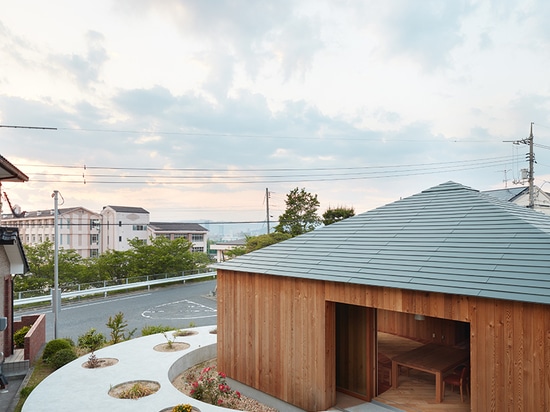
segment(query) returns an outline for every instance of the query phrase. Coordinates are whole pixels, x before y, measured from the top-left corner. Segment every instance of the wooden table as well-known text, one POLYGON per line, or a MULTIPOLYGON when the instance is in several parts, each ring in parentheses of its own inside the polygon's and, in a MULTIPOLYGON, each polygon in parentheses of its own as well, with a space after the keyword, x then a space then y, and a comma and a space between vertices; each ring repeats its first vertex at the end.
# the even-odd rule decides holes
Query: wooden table
POLYGON ((442 402, 444 395, 443 378, 443 374, 459 365, 469 360, 469 352, 465 350, 443 345, 431 343, 396 356, 392 360, 392 388, 398 388, 398 378, 399 366, 402 366, 434 374, 436 385, 436 402, 442 402))

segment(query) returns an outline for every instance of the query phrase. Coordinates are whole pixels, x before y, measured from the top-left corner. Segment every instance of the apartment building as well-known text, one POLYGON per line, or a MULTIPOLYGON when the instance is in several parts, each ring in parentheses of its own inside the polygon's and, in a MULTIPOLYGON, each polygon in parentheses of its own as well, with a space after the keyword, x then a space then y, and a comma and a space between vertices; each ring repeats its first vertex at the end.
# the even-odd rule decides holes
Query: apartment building
POLYGON ((199 224, 195 223, 163 222, 151 222, 148 227, 148 237, 153 237, 164 236, 171 240, 178 238, 184 237, 193 244, 192 248, 192 252, 207 252, 207 246, 208 230, 199 224))
MULTIPOLYGON (((58 221, 59 247, 65 249, 73 249, 83 257, 96 257, 101 253, 100 244, 100 237, 101 215, 81 207, 58 209, 58 221)), ((2 226, 17 227, 23 244, 36 245, 48 240, 53 243, 55 239, 55 213, 53 209, 13 214, 6 214, 2 216, 2 226)))
MULTIPOLYGON (((58 209, 58 221, 59 247, 63 249, 73 249, 84 258, 95 257, 109 250, 125 251, 130 249, 130 240, 137 239, 145 243, 152 237, 164 236, 172 240, 182 236, 193 243, 192 252, 207 252, 207 244, 208 230, 198 224, 192 223, 185 223, 149 222, 149 212, 141 207, 121 206, 109 205, 104 207, 100 213, 96 213, 82 207, 58 209)), ((2 215, 1 226, 16 227, 19 231, 21 242, 28 245, 36 245, 48 240, 54 243, 55 237, 55 214, 54 209, 37 211, 12 213, 2 215)))

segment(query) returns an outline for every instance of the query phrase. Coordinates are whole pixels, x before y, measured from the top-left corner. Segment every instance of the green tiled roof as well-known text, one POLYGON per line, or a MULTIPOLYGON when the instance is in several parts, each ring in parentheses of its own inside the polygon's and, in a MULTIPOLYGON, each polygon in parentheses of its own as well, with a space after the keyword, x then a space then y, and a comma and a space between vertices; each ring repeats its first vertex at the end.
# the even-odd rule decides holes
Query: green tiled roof
POLYGON ((217 265, 220 269, 379 286, 550 304, 550 217, 539 212, 510 203, 453 182, 447 182, 412 196, 345 220, 217 265))

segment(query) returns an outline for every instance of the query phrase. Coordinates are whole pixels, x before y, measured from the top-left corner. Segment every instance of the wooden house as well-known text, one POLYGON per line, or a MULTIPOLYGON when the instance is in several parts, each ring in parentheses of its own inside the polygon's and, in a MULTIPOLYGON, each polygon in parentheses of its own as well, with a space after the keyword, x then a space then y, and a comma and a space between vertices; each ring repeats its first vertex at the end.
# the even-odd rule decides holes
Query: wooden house
POLYGON ((469 403, 472 411, 550 411, 550 217, 453 182, 447 182, 410 197, 217 265, 218 273, 218 368, 234 379, 306 410, 315 411, 326 410, 335 404, 337 390, 368 400, 376 396, 377 366, 377 331, 381 330, 427 342, 467 348, 471 364, 469 403), (424 323, 414 318, 424 317, 424 323))

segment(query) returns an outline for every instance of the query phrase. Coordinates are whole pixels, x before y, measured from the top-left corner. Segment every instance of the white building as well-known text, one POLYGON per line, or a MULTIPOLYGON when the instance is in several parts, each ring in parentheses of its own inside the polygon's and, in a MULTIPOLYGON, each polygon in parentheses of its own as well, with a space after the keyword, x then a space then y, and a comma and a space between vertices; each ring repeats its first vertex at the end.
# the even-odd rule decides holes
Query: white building
POLYGON ((109 250, 124 251, 130 249, 128 241, 137 238, 147 243, 148 235, 147 227, 149 223, 149 212, 141 207, 117 206, 108 205, 104 207, 101 213, 102 230, 101 231, 101 248, 102 252, 109 250))
POLYGON ((208 230, 199 224, 195 223, 163 222, 151 222, 148 227, 149 237, 153 237, 164 236, 171 240, 178 238, 184 237, 193 244, 192 248, 192 252, 207 252, 208 230))

